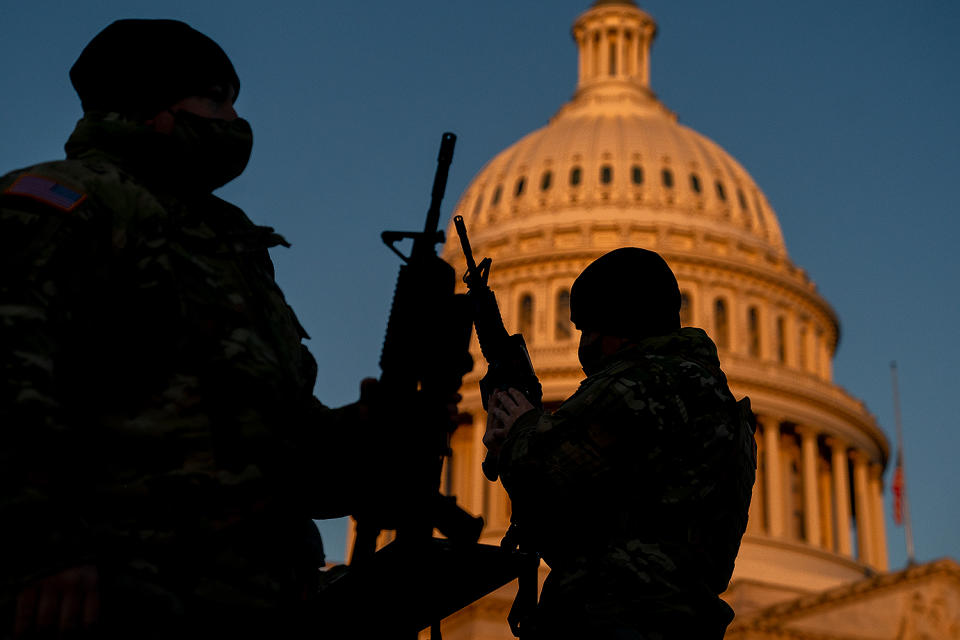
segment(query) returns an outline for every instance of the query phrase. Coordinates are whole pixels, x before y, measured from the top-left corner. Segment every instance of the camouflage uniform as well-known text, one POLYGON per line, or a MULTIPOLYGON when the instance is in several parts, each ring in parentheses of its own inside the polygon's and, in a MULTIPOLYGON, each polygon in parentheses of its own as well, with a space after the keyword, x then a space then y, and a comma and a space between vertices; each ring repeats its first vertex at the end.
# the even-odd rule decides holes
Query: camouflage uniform
POLYGON ((147 128, 131 121, 85 117, 67 143, 68 159, 35 166, 0 177, 0 373, 2 377, 0 465, 0 603, 7 614, 20 588, 34 579, 89 562, 98 566, 104 588, 104 617, 122 626, 126 618, 148 630, 137 637, 162 637, 184 626, 216 625, 219 633, 249 635, 289 617, 323 561, 310 518, 344 515, 348 501, 342 456, 322 456, 323 451, 342 452, 360 410, 357 404, 331 411, 312 396, 317 364, 301 341, 306 335, 275 282, 267 248, 287 243, 270 228, 254 225, 241 210, 209 194, 187 198, 144 178, 150 159, 138 154, 138 140, 147 128))
POLYGON ((756 466, 754 426, 747 399, 737 404, 720 369, 715 346, 701 329, 685 328, 666 335, 643 339, 608 357, 552 415, 533 410, 521 416, 513 426, 500 452, 499 469, 503 484, 510 493, 519 527, 551 568, 534 621, 543 637, 698 638, 721 638, 734 613, 718 596, 727 586, 746 521, 756 466))

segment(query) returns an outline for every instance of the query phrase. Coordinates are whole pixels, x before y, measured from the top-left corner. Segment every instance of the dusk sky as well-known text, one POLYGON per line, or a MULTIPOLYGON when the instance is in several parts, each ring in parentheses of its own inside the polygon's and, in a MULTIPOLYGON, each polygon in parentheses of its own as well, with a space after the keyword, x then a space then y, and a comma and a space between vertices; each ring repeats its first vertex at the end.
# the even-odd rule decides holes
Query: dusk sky
MULTIPOLYGON (((82 112, 66 73, 86 43, 109 22, 124 17, 181 18, 218 41, 234 62, 242 83, 237 109, 254 127, 255 147, 248 171, 220 192, 258 223, 276 227, 294 246, 273 251, 278 280, 313 340, 308 343, 320 366, 316 395, 332 407, 356 400, 360 378, 375 375, 399 260, 379 242, 381 229, 422 229, 442 131, 459 135, 443 211, 444 224, 463 189, 489 158, 527 133, 542 126, 572 94, 576 81, 576 53, 569 27, 592 0, 508 1, 422 0, 233 2, 116 0, 4 2, 0 27, 0 57, 5 63, 0 97, 0 173, 63 155, 62 146, 82 112)), ((960 556, 960 424, 958 258, 960 171, 960 3, 943 0, 888 1, 648 0, 639 3, 660 26, 652 53, 652 88, 682 123, 718 142, 749 171, 777 213, 791 259, 807 271, 842 322, 833 380, 867 404, 892 443, 885 492, 891 569, 905 566, 903 529, 893 525, 889 487, 896 450, 889 363, 898 361, 907 477, 918 561, 960 556)), ((323 524, 330 559, 343 560, 344 521, 323 524)))

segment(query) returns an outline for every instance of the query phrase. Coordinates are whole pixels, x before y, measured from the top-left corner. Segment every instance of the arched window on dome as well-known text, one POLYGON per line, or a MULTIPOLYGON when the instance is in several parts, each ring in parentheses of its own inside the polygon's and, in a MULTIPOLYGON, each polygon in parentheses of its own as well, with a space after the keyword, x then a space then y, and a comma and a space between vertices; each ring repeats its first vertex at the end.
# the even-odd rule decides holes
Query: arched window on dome
POLYGON ((540 187, 541 191, 545 191, 549 189, 551 185, 552 179, 552 173, 549 169, 542 174, 540 187))
POLYGON ((521 176, 516 182, 515 191, 515 197, 519 197, 523 194, 525 187, 525 177, 521 176))
POLYGON ((521 296, 518 311, 518 330, 523 336, 527 344, 533 344, 534 338, 534 299, 532 295, 528 293, 521 296))
POLYGON ((754 207, 758 221, 762 230, 766 231, 766 226, 765 221, 763 215, 763 211, 760 200, 759 194, 756 192, 754 192, 754 207))
POLYGON ((643 171, 641 166, 637 165, 632 165, 632 180, 633 184, 640 185, 643 181, 643 171))
POLYGON ((725 349, 729 348, 730 331, 727 304, 723 298, 717 298, 714 303, 714 340, 718 348, 725 349))
POLYGON ((556 341, 561 342, 571 339, 573 332, 573 328, 570 319, 570 292, 566 289, 562 289, 556 294, 554 333, 554 337, 556 341))
POLYGON ((747 228, 752 228, 753 224, 753 220, 750 214, 747 201, 742 190, 738 189, 737 192, 739 202, 741 209, 744 213, 744 223, 747 228))
POLYGON ((491 205, 494 206, 498 204, 500 200, 502 193, 502 185, 498 185, 495 190, 491 200, 491 205))
POLYGON ((801 370, 807 370, 808 364, 808 334, 806 326, 801 326, 799 330, 798 340, 799 344, 798 346, 799 366, 801 370))
POLYGON ((674 183, 672 170, 665 168, 662 171, 662 178, 663 186, 667 188, 672 188, 674 183))
POLYGON ((748 310, 747 318, 748 336, 748 350, 751 357, 759 358, 761 354, 761 347, 760 324, 759 312, 756 306, 751 306, 748 310))
POLYGON ((719 180, 715 182, 716 193, 719 199, 724 202, 726 201, 726 193, 723 184, 719 180))
POLYGON ((482 207, 483 201, 483 192, 477 198, 473 212, 473 216, 476 217, 480 212, 482 207))
POLYGON ((613 170, 612 166, 607 164, 602 166, 600 170, 600 180, 602 184, 608 184, 612 182, 613 174, 613 170))
POLYGON ((820 327, 816 327, 814 334, 813 353, 813 372, 820 374, 823 364, 822 359, 822 347, 825 340, 823 331, 820 327))
POLYGON ((694 173, 690 173, 690 182, 691 188, 695 193, 700 194, 702 189, 701 190, 701 185, 699 177, 694 173))
POLYGON ((686 327, 693 326, 693 311, 691 294, 688 292, 681 292, 681 302, 679 314, 681 326, 686 327))
POLYGON ((776 322, 777 340, 777 356, 780 363, 786 363, 786 335, 785 320, 783 316, 778 317, 776 322))
POLYGON ((582 170, 580 166, 576 166, 571 169, 570 176, 570 184, 573 186, 579 186, 582 181, 582 170))

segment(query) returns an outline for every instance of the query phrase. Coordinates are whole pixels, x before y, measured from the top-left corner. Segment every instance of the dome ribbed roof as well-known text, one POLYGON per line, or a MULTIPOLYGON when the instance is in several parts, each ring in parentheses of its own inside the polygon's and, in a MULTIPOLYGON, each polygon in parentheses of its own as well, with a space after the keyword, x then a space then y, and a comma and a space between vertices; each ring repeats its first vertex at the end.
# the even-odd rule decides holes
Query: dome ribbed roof
POLYGON ((649 88, 649 48, 657 28, 650 17, 630 2, 599 2, 577 19, 572 32, 580 50, 579 83, 573 99, 562 107, 546 126, 533 132, 499 153, 475 177, 455 208, 475 230, 535 215, 542 224, 544 214, 567 218, 563 211, 590 209, 626 209, 639 221, 670 222, 725 235, 783 256, 786 252, 779 223, 765 196, 745 169, 715 142, 676 121, 676 116, 660 102, 649 88))

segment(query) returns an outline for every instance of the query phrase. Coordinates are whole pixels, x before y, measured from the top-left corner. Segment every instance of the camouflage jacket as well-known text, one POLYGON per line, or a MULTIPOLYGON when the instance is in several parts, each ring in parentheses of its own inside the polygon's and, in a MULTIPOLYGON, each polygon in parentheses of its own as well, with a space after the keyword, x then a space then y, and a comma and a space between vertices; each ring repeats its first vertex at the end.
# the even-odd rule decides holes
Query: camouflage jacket
POLYGON ((715 345, 701 329, 685 328, 674 333, 645 340, 619 351, 601 364, 602 370, 584 380, 577 392, 550 415, 531 410, 515 423, 500 452, 499 469, 503 484, 510 495, 520 529, 552 569, 542 592, 540 615, 647 629, 657 626, 656 619, 675 629, 679 621, 697 619, 721 631, 732 618, 732 611, 717 596, 728 584, 745 525, 756 466, 754 427, 748 399, 737 403, 720 368, 715 345))
POLYGON ((319 564, 310 518, 345 514, 348 498, 339 456, 322 456, 323 451, 343 450, 359 408, 327 409, 312 396, 317 364, 300 340, 307 337, 276 283, 267 248, 287 243, 270 228, 254 225, 241 210, 211 195, 189 197, 142 179, 149 161, 137 156, 136 141, 143 128, 128 122, 83 119, 67 144, 68 159, 29 167, 0 178, 0 394, 0 522, 0 603, 33 578, 92 561, 127 594, 140 589, 168 612, 183 611, 190 601, 269 609, 295 595, 298 572, 315 575, 319 564))

